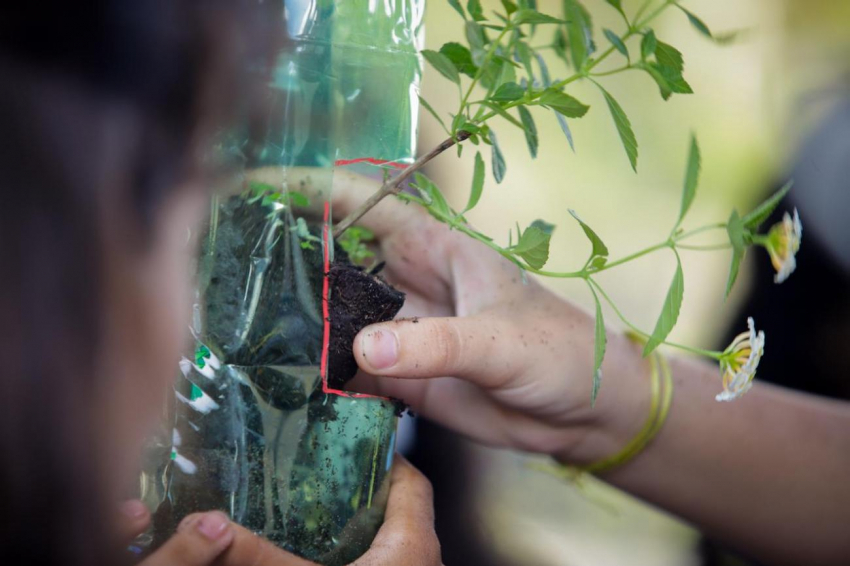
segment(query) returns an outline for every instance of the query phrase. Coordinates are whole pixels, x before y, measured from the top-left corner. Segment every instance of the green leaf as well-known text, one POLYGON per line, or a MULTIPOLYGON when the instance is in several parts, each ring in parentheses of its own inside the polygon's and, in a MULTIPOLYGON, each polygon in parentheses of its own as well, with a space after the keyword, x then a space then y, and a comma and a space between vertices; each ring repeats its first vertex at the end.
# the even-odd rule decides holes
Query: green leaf
POLYGON ((534 53, 536 59, 538 63, 540 69, 541 79, 543 83, 543 86, 548 88, 551 84, 551 78, 549 73, 548 68, 542 56, 538 53, 534 53))
POLYGON ((475 64, 480 66, 485 56, 486 37, 483 29, 476 21, 468 20, 465 25, 465 34, 471 50, 472 58, 475 64))
POLYGON ((521 119, 528 148, 532 158, 536 158, 538 149, 538 143, 539 143, 536 125, 531 114, 528 109, 523 106, 518 106, 517 109, 521 119))
POLYGON ((480 152, 476 152, 472 185, 469 200, 462 214, 474 208, 480 200, 482 194, 485 177, 485 164, 480 152))
POLYGON ((578 0, 563 0, 564 15, 567 22, 566 26, 571 57, 574 69, 578 72, 585 63, 588 56, 594 52, 595 48, 592 37, 592 25, 590 15, 578 0))
POLYGON ((570 209, 569 212, 580 225, 586 236, 592 245, 592 249, 590 257, 588 261, 589 262, 598 257, 608 257, 609 251, 607 247, 595 232, 586 223, 582 221, 574 210, 570 209))
POLYGON ((499 102, 509 102, 517 100, 524 96, 525 90, 519 85, 514 82, 507 82, 500 85, 496 90, 489 98, 494 101, 499 102))
POLYGON ((677 265, 675 273, 663 305, 662 310, 654 330, 645 347, 643 353, 644 357, 649 355, 653 351, 663 342, 664 342, 674 327, 678 319, 684 294, 684 279, 681 262, 677 253, 676 255, 677 265))
POLYGON ((622 6, 621 0, 605 0, 606 2, 607 3, 613 7, 619 12, 625 16, 622 6))
POLYGON ((422 50, 421 53, 432 66, 445 77, 456 84, 460 85, 460 80, 457 68, 447 56, 441 53, 431 50, 422 50))
POLYGON ((414 174, 414 181, 413 185, 420 193, 430 213, 439 219, 444 220, 453 218, 455 215, 437 186, 423 174, 418 172, 414 174))
POLYGON ((662 66, 656 63, 649 63, 644 66, 645 69, 655 81, 659 87, 663 100, 669 99, 672 93, 689 94, 693 93, 692 89, 682 76, 680 71, 677 71, 674 67, 662 66))
POLYGON ((299 207, 305 207, 309 206, 310 202, 307 196, 299 192, 295 191, 288 191, 286 195, 291 205, 299 207))
POLYGON ((701 166, 701 159, 699 147, 695 136, 692 135, 683 189, 680 213, 676 225, 677 228, 681 223, 688 211, 692 203, 695 196, 698 183, 701 166))
POLYGON ((523 65, 528 76, 529 84, 533 83, 534 77, 532 62, 532 50, 528 45, 528 44, 522 41, 518 41, 516 45, 516 53, 517 57, 523 65))
POLYGON ((468 0, 467 6, 467 10, 472 18, 476 21, 482 21, 487 19, 484 16, 483 9, 481 5, 480 0, 468 0))
POLYGON ((514 25, 531 24, 559 24, 563 23, 563 20, 541 13, 533 9, 522 9, 514 13, 511 21, 514 25))
POLYGON ((585 105, 573 97, 554 88, 547 88, 537 100, 537 104, 543 105, 551 108, 561 114, 568 117, 575 118, 579 118, 583 116, 587 113, 589 106, 585 105))
POLYGON ((535 269, 540 269, 545 265, 548 260, 551 236, 554 226, 541 220, 535 220, 531 225, 522 232, 516 245, 508 249, 519 256, 530 266, 535 269))
POLYGON ((490 140, 492 144, 492 165, 493 175, 497 183, 501 183, 504 178, 506 171, 506 165, 503 154, 498 144, 495 133, 491 128, 490 133, 490 140))
POLYGON ((510 0, 500 0, 508 16, 517 11, 517 5, 510 0))
POLYGON ((744 224, 739 216, 737 211, 734 209, 727 224, 727 231, 732 248, 732 256, 729 275, 726 288, 727 299, 736 281, 739 271, 740 265, 745 254, 746 246, 744 238, 745 230, 744 224))
POLYGON ((466 20, 466 16, 462 7, 459 2, 459 0, 448 0, 448 2, 452 8, 453 8, 466 20))
POLYGON ((449 58, 459 72, 466 75, 471 78, 474 78, 479 68, 473 62, 471 53, 468 48, 459 43, 454 42, 450 42, 443 45, 440 49, 440 53, 449 58))
POLYGON ((612 116, 620 138, 632 168, 636 173, 636 167, 638 155, 638 145, 630 121, 620 105, 602 86, 598 85, 603 94, 612 116))
POLYGON ((517 127, 523 129, 524 129, 523 124, 519 122, 516 118, 512 116, 502 107, 496 103, 492 103, 488 101, 483 101, 481 104, 497 113, 498 115, 517 127))
POLYGON ((644 60, 654 55, 657 45, 657 39, 654 32, 652 30, 648 30, 644 35, 641 44, 641 53, 644 60))
POLYGON ((680 74, 684 69, 684 62, 682 54, 674 47, 666 43, 659 41, 657 41, 656 47, 654 53, 657 61, 660 66, 675 68, 680 74))
POLYGON ((625 44, 619 36, 608 28, 603 29, 603 33, 612 45, 622 54, 628 59, 630 56, 627 48, 625 44))
POLYGON ((419 100, 422 105, 440 124, 444 130, 449 131, 444 122, 438 114, 425 99, 419 96, 419 100))
POLYGON ((755 232, 761 225, 768 218, 791 189, 794 183, 791 179, 784 186, 754 209, 742 219, 743 225, 748 229, 755 232))
POLYGON ((607 337, 601 304, 596 292, 590 284, 590 286, 595 302, 596 310, 594 338, 594 366, 591 399, 591 407, 594 407, 601 385, 601 366, 603 362, 607 345, 607 337))
POLYGON ((687 17, 692 26, 702 34, 710 39, 714 39, 712 33, 708 27, 701 19, 691 12, 677 3, 675 5, 686 14, 687 17))

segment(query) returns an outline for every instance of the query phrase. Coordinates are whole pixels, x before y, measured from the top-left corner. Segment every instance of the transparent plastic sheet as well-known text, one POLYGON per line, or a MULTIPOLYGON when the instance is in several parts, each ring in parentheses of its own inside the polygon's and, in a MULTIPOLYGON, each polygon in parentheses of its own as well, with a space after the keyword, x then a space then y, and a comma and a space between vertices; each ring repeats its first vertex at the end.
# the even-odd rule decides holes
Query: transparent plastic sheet
POLYGON ((166 408, 161 432, 150 440, 141 477, 142 498, 154 512, 153 529, 136 542, 139 551, 155 548, 173 534, 183 516, 216 508, 285 549, 328 566, 348 563, 366 551, 380 526, 387 501, 397 419, 396 402, 334 390, 327 386, 328 302, 328 264, 346 254, 330 241, 329 204, 334 169, 341 166, 379 177, 375 164, 411 162, 415 151, 420 66, 417 55, 421 40, 422 0, 373 2, 361 1, 288 0, 281 21, 292 40, 280 56, 269 85, 270 111, 262 143, 253 143, 237 132, 230 135, 220 149, 243 168, 238 191, 215 196, 198 266, 198 286, 192 330, 195 348, 181 361, 175 391, 166 408))

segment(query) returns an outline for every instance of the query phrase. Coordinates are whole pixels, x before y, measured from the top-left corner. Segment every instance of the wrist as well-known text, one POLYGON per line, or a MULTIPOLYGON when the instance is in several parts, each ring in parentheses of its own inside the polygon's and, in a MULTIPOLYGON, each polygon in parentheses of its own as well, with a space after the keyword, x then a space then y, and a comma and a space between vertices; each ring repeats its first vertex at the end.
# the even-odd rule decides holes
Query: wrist
POLYGON ((571 446, 552 455, 558 462, 574 466, 587 466, 618 453, 641 432, 651 411, 653 397, 650 360, 642 357, 642 345, 619 333, 609 333, 607 355, 602 367, 604 386, 593 408, 588 401, 578 412, 577 419, 582 422, 583 434, 573 442, 571 446))

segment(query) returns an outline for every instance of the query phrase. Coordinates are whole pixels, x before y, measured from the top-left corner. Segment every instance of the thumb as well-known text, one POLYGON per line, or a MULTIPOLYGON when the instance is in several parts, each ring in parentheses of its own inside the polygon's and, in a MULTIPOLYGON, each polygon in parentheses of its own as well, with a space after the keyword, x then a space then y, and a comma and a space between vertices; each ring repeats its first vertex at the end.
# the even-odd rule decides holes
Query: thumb
POLYGON ((518 346, 520 342, 513 328, 496 316, 429 318, 393 321, 369 326, 360 331, 354 342, 354 354, 360 368, 371 375, 408 378, 457 377, 486 388, 499 388, 519 372, 522 356, 518 346))
POLYGON ((169 539, 165 544, 139 565, 141 566, 205 566, 210 564, 230 546, 234 539, 234 529, 228 517, 223 513, 216 511, 204 513, 198 513, 187 516, 179 525, 176 534, 169 539))

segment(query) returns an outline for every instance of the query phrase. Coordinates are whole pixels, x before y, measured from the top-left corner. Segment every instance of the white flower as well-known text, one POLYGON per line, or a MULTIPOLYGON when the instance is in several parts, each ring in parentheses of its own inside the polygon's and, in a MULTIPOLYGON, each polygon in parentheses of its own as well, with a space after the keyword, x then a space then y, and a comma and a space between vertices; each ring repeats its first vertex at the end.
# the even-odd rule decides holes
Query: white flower
POLYGON ((800 247, 802 235, 802 226, 797 209, 795 207, 793 218, 786 212, 781 222, 774 225, 769 232, 766 247, 776 272, 774 280, 777 284, 785 281, 794 271, 796 267, 796 261, 795 257, 800 247))
POLYGON ((756 332, 753 318, 748 319, 748 331, 738 335, 724 352, 720 360, 720 367, 723 374, 723 383, 724 391, 716 396, 716 401, 731 401, 740 397, 750 389, 760 361, 764 353, 765 335, 763 331, 756 332))

